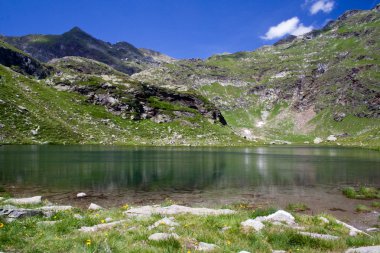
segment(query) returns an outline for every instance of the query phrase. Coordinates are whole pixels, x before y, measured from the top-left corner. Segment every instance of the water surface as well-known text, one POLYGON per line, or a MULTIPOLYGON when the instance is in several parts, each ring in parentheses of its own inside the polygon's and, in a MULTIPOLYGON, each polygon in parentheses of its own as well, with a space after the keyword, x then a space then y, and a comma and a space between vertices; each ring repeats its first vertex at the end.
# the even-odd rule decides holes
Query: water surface
POLYGON ((351 208, 347 200, 341 196, 340 188, 349 185, 359 185, 380 186, 380 152, 353 148, 272 146, 267 147, 231 148, 185 148, 90 146, 57 146, 51 145, 29 146, 15 146, 0 146, 0 182, 7 188, 20 195, 41 194, 59 202, 74 201, 75 193, 81 191, 87 192, 105 205, 117 205, 123 202, 134 202, 138 203, 159 202, 169 198, 188 204, 226 204, 242 201, 259 203, 284 204, 288 202, 305 201, 311 204, 325 208, 337 205, 340 209, 351 208))

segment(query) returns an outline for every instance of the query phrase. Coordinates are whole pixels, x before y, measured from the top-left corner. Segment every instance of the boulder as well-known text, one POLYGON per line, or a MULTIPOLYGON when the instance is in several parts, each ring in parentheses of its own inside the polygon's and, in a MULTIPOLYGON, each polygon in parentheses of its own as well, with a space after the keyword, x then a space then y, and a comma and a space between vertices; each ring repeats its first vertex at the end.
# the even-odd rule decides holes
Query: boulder
POLYGON ((173 205, 165 207, 157 206, 145 206, 134 208, 132 208, 124 212, 125 215, 132 216, 150 216, 154 214, 167 215, 185 214, 202 215, 222 215, 233 214, 236 212, 235 211, 228 209, 219 209, 199 208, 195 208, 177 205, 173 205))
POLYGON ((96 204, 92 203, 91 203, 88 208, 90 210, 100 210, 104 208, 96 204))
POLYGON ((17 205, 34 204, 41 204, 42 202, 42 197, 40 196, 33 196, 35 197, 23 198, 11 198, 7 200, 4 201, 4 203, 7 203, 17 205))
POLYGON ((378 246, 370 246, 355 248, 348 249, 345 253, 379 253, 380 251, 380 245, 376 245, 378 246))
POLYGON ((283 210, 280 210, 276 212, 267 216, 261 216, 257 217, 254 219, 249 219, 241 223, 243 229, 249 229, 253 228, 257 231, 259 231, 265 227, 266 226, 262 223, 266 221, 271 222, 278 225, 283 224, 284 224, 288 225, 293 228, 299 228, 296 222, 295 223, 295 218, 289 213, 283 210))
POLYGON ((331 135, 327 137, 327 141, 332 141, 333 142, 337 140, 337 138, 333 135, 331 135))
POLYGON ((289 213, 283 210, 280 210, 276 212, 267 216, 262 217, 258 217, 255 219, 258 219, 262 221, 281 222, 285 223, 289 225, 296 225, 295 220, 295 218, 289 213))
POLYGON ((83 192, 78 193, 77 196, 76 194, 77 198, 82 198, 87 196, 87 194, 83 192))
POLYGON ((178 226, 180 225, 176 222, 174 222, 174 217, 170 217, 168 218, 166 217, 156 222, 152 225, 148 227, 149 230, 153 229, 161 225, 166 225, 170 227, 178 226))
POLYGON ((206 242, 201 242, 196 246, 196 250, 199 251, 208 252, 216 250, 218 247, 218 246, 214 244, 204 243, 206 242))
POLYGON ((173 233, 157 233, 150 235, 148 238, 149 240, 154 241, 161 241, 168 240, 172 238, 175 239, 179 239, 179 236, 177 234, 173 233))
POLYGON ((358 234, 363 234, 368 235, 368 234, 350 225, 339 220, 336 220, 336 223, 340 224, 345 227, 349 229, 349 235, 352 236, 356 236, 358 234))
POLYGON ((242 226, 244 230, 247 230, 252 228, 257 231, 259 231, 265 227, 265 225, 259 220, 253 219, 249 219, 241 223, 242 226))
POLYGON ((319 137, 316 137, 313 142, 315 143, 313 144, 319 144, 323 142, 323 139, 319 137))
POLYGON ((43 212, 39 210, 31 209, 27 209, 17 208, 13 206, 8 206, 10 205, 6 206, 0 207, 0 216, 6 216, 11 219, 15 219, 25 217, 29 217, 41 215, 42 217, 43 213, 43 212))

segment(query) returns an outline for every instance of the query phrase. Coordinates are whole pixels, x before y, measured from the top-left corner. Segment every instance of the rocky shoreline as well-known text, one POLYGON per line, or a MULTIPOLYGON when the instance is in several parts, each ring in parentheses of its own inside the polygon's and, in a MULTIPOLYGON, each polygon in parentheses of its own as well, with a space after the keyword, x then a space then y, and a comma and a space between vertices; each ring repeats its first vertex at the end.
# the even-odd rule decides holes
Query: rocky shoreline
MULTIPOLYGON (((80 209, 67 205, 55 205, 39 196, 25 198, 0 198, 0 229, 5 239, 0 248, 3 252, 30 252, 36 245, 43 249, 42 240, 37 234, 48 236, 53 233, 58 238, 63 237, 66 242, 57 246, 60 252, 66 247, 76 245, 80 248, 69 250, 73 252, 91 248, 91 252, 101 249, 108 240, 114 241, 113 249, 106 252, 121 251, 123 247, 116 245, 124 236, 131 237, 138 235, 140 242, 132 241, 129 249, 133 252, 169 252, 173 250, 187 252, 293 252, 293 250, 304 252, 380 252, 380 235, 378 227, 362 231, 327 214, 311 215, 302 215, 281 210, 267 209, 248 210, 240 209, 216 209, 184 206, 175 204, 167 205, 150 205, 130 207, 126 204, 118 208, 106 209, 94 203, 89 204, 88 210, 80 209), (20 236, 22 233, 24 242, 23 247, 12 244, 13 236, 20 236), (280 244, 272 239, 280 236, 284 242, 280 244), (256 244, 251 245, 252 237, 256 240, 256 244), (98 243, 94 249, 94 242, 98 243)), ((86 198, 86 193, 78 193, 76 198, 86 198)))

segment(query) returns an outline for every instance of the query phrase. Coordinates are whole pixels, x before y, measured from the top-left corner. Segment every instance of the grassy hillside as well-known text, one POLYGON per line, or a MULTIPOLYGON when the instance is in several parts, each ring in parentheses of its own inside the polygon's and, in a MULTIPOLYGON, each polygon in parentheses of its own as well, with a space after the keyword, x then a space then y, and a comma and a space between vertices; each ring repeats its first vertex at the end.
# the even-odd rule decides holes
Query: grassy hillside
POLYGON ((239 138, 234 136, 229 127, 224 127, 219 124, 211 123, 200 114, 196 114, 187 120, 176 120, 163 124, 156 123, 148 119, 137 121, 120 117, 109 112, 104 106, 91 104, 86 101, 86 97, 69 91, 60 91, 52 87, 47 86, 44 81, 32 80, 16 73, 5 67, 0 66, 0 117, 1 127, 0 131, 1 143, 87 143, 94 144, 98 143, 111 144, 150 144, 154 145, 173 144, 182 145, 186 144, 201 145, 215 145, 227 143, 237 143, 239 138), (197 124, 195 128, 191 123, 197 124))
POLYGON ((240 134, 248 138, 270 142, 277 140, 284 140, 298 143, 311 142, 316 136, 325 139, 330 135, 338 136, 337 144, 380 147, 380 65, 380 14, 377 8, 367 11, 348 11, 336 21, 331 22, 322 29, 302 36, 288 38, 277 43, 273 46, 266 46, 252 52, 243 52, 213 56, 204 61, 198 60, 181 61, 158 68, 149 69, 131 76, 137 80, 146 81, 166 87, 187 88, 195 88, 214 103, 222 112, 228 123, 240 134))

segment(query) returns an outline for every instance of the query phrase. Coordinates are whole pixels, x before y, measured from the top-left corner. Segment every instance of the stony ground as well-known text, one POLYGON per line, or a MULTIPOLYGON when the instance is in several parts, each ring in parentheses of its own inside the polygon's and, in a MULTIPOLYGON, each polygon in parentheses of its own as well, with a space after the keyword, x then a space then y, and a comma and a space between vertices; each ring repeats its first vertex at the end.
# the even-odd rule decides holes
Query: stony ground
MULTIPOLYGON (((365 249, 353 249, 359 247, 380 245, 380 234, 377 228, 367 231, 361 231, 328 215, 323 214, 311 216, 287 212, 283 210, 267 209, 249 209, 243 204, 222 209, 194 208, 172 204, 166 205, 131 207, 126 204, 119 208, 105 209, 93 203, 89 206, 88 210, 75 208, 70 206, 57 206, 38 196, 30 198, 17 199, 7 198, 1 200, 0 221, 0 250, 7 252, 208 252, 368 252, 379 252, 379 246, 365 249)), ((83 198, 86 194, 78 194, 78 198, 83 198)))

